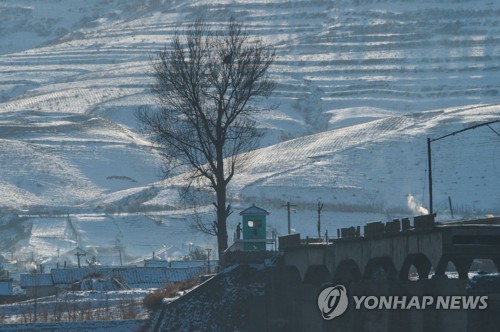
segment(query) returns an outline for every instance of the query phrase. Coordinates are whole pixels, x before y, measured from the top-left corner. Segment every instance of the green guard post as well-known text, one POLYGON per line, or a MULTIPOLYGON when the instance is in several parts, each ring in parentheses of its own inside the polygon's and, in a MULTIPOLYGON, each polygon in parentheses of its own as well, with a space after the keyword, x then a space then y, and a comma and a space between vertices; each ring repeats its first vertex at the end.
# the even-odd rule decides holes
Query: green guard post
POLYGON ((269 215, 269 212, 253 205, 240 213, 241 217, 242 215, 244 251, 266 251, 266 216, 269 215))

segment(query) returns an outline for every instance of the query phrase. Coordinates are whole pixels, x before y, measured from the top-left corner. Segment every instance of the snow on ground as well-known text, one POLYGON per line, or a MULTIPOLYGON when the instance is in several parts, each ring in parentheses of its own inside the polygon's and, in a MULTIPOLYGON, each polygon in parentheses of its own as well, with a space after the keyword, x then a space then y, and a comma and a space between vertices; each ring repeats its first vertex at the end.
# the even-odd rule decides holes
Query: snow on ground
MULTIPOLYGON (((38 314, 38 322, 54 322, 54 326, 58 327, 56 322, 71 322, 87 320, 88 321, 100 321, 104 325, 102 321, 106 321, 132 319, 146 319, 148 315, 146 308, 142 305, 142 300, 151 290, 143 290, 109 291, 86 291, 66 292, 56 295, 44 297, 34 300, 25 301, 12 304, 0 305, 0 313, 2 314, 3 324, 24 323, 34 323, 34 311, 36 310, 38 314)), ((30 330, 37 329, 33 326, 28 326, 30 330)), ((5 329, 9 331, 8 325, 5 329)))
MULTIPOLYGON (((214 27, 222 27, 232 15, 246 24, 249 34, 261 37, 276 48, 277 58, 270 72, 278 84, 274 95, 263 104, 276 106, 272 111, 259 113, 256 121, 266 132, 260 149, 250 154, 247 165, 230 184, 230 201, 235 210, 229 221, 230 235, 238 221, 238 212, 254 203, 271 212, 269 229, 286 234, 286 210, 281 206, 288 201, 298 206, 292 217, 294 229, 306 235, 316 235, 316 202, 323 201, 322 229, 334 235, 338 227, 415 214, 421 205, 428 206, 426 150, 426 137, 438 137, 480 122, 499 118, 500 3, 484 0, 474 2, 401 0, 385 2, 367 0, 243 1, 90 0, 81 6, 55 0, 0 2, 0 206, 21 210, 25 218, 11 223, 2 231, 8 238, 0 247, 3 257, 12 257, 11 252, 44 260, 77 245, 114 257, 119 250, 127 261, 150 254, 156 248, 191 243, 214 248, 215 240, 193 231, 188 225, 194 214, 178 202, 178 189, 182 184, 182 177, 159 181, 160 158, 141 131, 133 113, 141 106, 154 104, 149 92, 151 55, 170 41, 175 31, 202 16, 214 27)), ((469 217, 499 214, 499 136, 485 127, 433 143, 434 204, 441 221, 451 218, 447 199, 451 196, 457 216, 469 217)), ((209 201, 198 210, 207 221, 215 217, 209 201)), ((498 124, 492 128, 500 133, 498 124)))

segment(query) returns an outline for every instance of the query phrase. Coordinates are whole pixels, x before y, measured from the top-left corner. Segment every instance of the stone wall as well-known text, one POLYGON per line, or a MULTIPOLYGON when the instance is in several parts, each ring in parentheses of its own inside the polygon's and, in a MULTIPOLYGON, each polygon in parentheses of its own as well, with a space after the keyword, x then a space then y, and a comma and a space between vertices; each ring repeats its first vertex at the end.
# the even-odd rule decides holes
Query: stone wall
POLYGON ((250 264, 264 264, 267 260, 275 264, 276 262, 282 254, 276 251, 227 251, 224 255, 224 257, 221 263, 221 268, 225 268, 234 265, 243 264, 241 265, 250 264))
POLYGON ((384 332, 401 331, 418 332, 449 331, 478 332, 495 330, 500 324, 500 276, 488 283, 471 283, 466 280, 452 279, 426 279, 418 281, 380 280, 363 280, 346 285, 350 302, 347 311, 341 316, 329 321, 323 320, 318 305, 318 295, 328 285, 329 281, 321 278, 310 278, 304 280, 295 266, 268 266, 252 264, 250 265, 240 264, 228 268, 186 295, 164 306, 161 312, 157 314, 151 325, 153 331, 169 331, 189 329, 264 331, 307 331, 384 332), (356 309, 352 299, 353 295, 362 296, 387 296, 391 295, 408 296, 439 295, 444 296, 489 295, 488 308, 484 310, 450 310, 430 308, 423 310, 356 309))

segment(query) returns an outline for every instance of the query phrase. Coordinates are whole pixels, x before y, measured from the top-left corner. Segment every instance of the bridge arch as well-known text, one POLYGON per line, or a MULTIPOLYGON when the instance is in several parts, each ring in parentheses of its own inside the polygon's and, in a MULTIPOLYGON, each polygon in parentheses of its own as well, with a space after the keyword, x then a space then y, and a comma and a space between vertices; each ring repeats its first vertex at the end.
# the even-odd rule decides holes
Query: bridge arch
POLYGON ((352 259, 345 259, 339 263, 335 271, 334 276, 334 280, 340 283, 344 284, 348 284, 354 281, 362 280, 362 274, 360 269, 356 262, 352 259))
POLYGON ((363 279, 367 279, 376 280, 382 279, 393 280, 397 279, 398 274, 393 262, 391 258, 387 256, 383 256, 381 257, 376 257, 369 260, 365 268, 363 279))
POLYGON ((449 264, 452 263, 458 273, 459 279, 468 279, 468 273, 470 269, 473 259, 469 257, 455 257, 443 256, 440 260, 436 268, 435 273, 435 277, 446 277, 445 273, 447 269, 449 264))
POLYGON ((471 267, 471 271, 476 271, 484 273, 500 273, 499 269, 500 265, 500 260, 498 259, 486 258, 481 258, 473 260, 471 267))
POLYGON ((436 277, 446 277, 445 271, 457 271, 459 279, 468 279, 470 271, 480 271, 488 273, 500 273, 500 257, 486 257, 483 255, 475 258, 473 254, 468 256, 455 257, 453 256, 443 256, 437 265, 435 273, 436 277))
POLYGON ((418 275, 419 280, 424 279, 428 279, 432 266, 431 262, 425 254, 419 253, 417 254, 409 254, 404 261, 399 273, 399 280, 409 280, 409 275, 410 269, 412 265, 416 268, 418 275))
POLYGON ((309 266, 305 273, 303 282, 309 284, 322 284, 331 281, 331 277, 330 273, 328 269, 325 265, 312 265, 310 266, 309 266))
POLYGON ((292 265, 283 265, 274 268, 273 271, 276 271, 277 274, 279 279, 281 280, 283 285, 296 285, 302 283, 302 279, 299 271, 296 266, 292 265))

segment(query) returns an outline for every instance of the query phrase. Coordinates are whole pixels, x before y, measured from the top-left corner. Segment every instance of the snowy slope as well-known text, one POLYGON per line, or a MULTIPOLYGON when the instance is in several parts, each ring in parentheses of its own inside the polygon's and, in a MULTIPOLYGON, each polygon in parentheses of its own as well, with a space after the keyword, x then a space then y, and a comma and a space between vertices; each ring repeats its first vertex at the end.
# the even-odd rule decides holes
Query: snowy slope
MULTIPOLYGON (((249 33, 266 39, 278 52, 271 73, 278 84, 275 94, 263 103, 278 107, 258 115, 258 124, 267 130, 260 149, 250 154, 248 164, 231 183, 230 199, 235 212, 255 203, 272 212, 271 227, 284 234, 286 213, 281 206, 288 200, 297 205, 295 229, 314 236, 317 200, 325 202, 324 227, 334 234, 336 227, 417 213, 420 205, 427 205, 426 178, 426 137, 437 137, 474 124, 499 118, 500 30, 500 4, 494 1, 372 1, 368 0, 238 1, 88 0, 84 6, 57 0, 0 2, 0 206, 22 210, 28 219, 12 220, 8 226, 10 240, 0 247, 5 258, 12 250, 26 255, 35 252, 44 259, 76 244, 115 253, 122 249, 132 259, 168 245, 191 242, 211 246, 214 240, 192 232, 185 220, 191 219, 192 211, 184 210, 177 198, 182 176, 158 183, 161 160, 137 125, 133 113, 138 107, 154 103, 149 93, 151 56, 168 42, 176 30, 202 16, 215 27, 223 26, 231 15, 245 23, 249 33), (33 215, 57 211, 58 216, 40 219, 33 215), (68 230, 67 213, 74 224, 68 230)), ((435 207, 441 219, 449 219, 448 197, 452 198, 456 214, 467 217, 499 213, 499 137, 486 127, 433 143, 435 187, 435 207)), ((199 210, 207 218, 214 218, 210 202, 199 210)), ((236 213, 231 216, 230 228, 238 222, 236 213)))
MULTIPOLYGON (((325 225, 329 225, 330 232, 341 226, 352 224, 360 225, 375 219, 389 220, 393 218, 422 214, 422 206, 428 207, 427 148, 426 140, 428 136, 435 138, 467 127, 473 124, 499 119, 500 105, 486 105, 477 107, 452 108, 391 117, 291 140, 249 153, 247 164, 231 182, 229 194, 234 208, 238 211, 247 207, 250 202, 272 211, 271 224, 281 235, 286 232, 286 213, 282 205, 289 201, 297 205, 298 220, 308 221, 297 225, 296 230, 315 236, 316 205, 319 200, 325 203, 325 225)), ((441 221, 450 220, 449 196, 453 201, 455 218, 481 216, 500 213, 500 171, 498 166, 500 155, 499 136, 486 127, 441 140, 433 143, 434 209, 441 221)), ((172 180, 165 183, 158 183, 152 196, 152 188, 143 188, 142 193, 134 192, 135 197, 145 197, 148 193, 150 198, 140 203, 145 206, 160 206, 176 195, 176 187, 182 182, 172 180)), ((213 218, 209 200, 205 213, 208 218, 213 218)), ((108 203, 124 199, 119 192, 108 203)), ((236 225, 238 216, 232 216, 232 228, 236 225)), ((130 197, 127 192, 123 192, 124 197, 130 197)))

